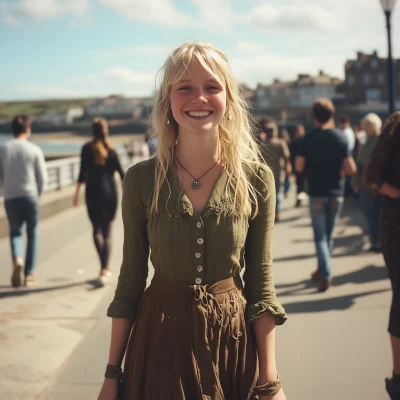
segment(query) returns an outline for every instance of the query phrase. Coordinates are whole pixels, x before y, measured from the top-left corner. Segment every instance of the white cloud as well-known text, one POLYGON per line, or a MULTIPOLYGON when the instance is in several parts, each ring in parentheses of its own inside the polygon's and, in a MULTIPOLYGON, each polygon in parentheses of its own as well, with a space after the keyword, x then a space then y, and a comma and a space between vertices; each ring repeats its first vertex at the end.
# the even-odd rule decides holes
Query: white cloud
POLYGON ((317 75, 320 69, 333 76, 340 77, 343 75, 345 57, 339 57, 335 54, 327 54, 322 56, 315 52, 309 55, 303 54, 300 55, 288 53, 284 55, 279 54, 270 46, 266 44, 243 41, 239 41, 229 58, 232 69, 237 79, 253 87, 258 83, 270 83, 276 78, 283 80, 294 80, 299 73, 308 73, 313 75, 317 75))
POLYGON ((148 84, 154 81, 154 75, 146 72, 141 72, 135 71, 125 67, 114 67, 107 70, 101 75, 100 74, 100 79, 104 78, 104 79, 108 80, 108 79, 122 83, 133 84, 148 84))
POLYGON ((121 89, 130 87, 134 85, 138 87, 150 87, 153 83, 154 85, 155 73, 138 71, 122 66, 115 66, 107 69, 103 72, 73 79, 68 84, 75 86, 79 85, 87 88, 95 86, 112 87, 116 87, 121 89))
POLYGON ((70 0, 66 1, 62 0, 22 0, 18 2, 9 0, 3 0, 0 4, 1 18, 5 23, 14 24, 26 19, 31 20, 42 20, 56 18, 66 16, 82 17, 87 14, 90 8, 90 0, 70 0))
POLYGON ((331 13, 318 6, 306 5, 291 5, 275 6, 268 4, 257 4, 246 17, 242 17, 243 21, 247 22, 260 29, 268 31, 295 31, 299 30, 306 31, 337 30, 341 24, 341 20, 335 20, 331 13))
POLYGON ((6 100, 35 99, 77 98, 94 97, 101 97, 116 93, 128 96, 150 96, 154 90, 155 82, 155 73, 138 71, 122 66, 116 66, 99 73, 81 77, 62 82, 56 86, 52 86, 40 85, 36 86, 32 85, 21 85, 14 87, 7 88, 3 92, 11 93, 6 100))
POLYGON ((264 43, 258 43, 252 42, 245 40, 240 40, 237 45, 237 49, 239 52, 253 54, 261 53, 265 53, 269 51, 270 46, 268 44, 264 43))
POLYGON ((271 83, 273 79, 278 78, 282 80, 294 80, 299 73, 308 73, 316 76, 320 70, 335 76, 341 76, 336 73, 343 69, 344 60, 334 56, 326 57, 322 59, 317 56, 303 57, 292 56, 284 57, 280 57, 269 54, 259 54, 252 57, 242 57, 238 56, 231 59, 232 68, 238 80, 246 83, 253 87, 258 83, 271 83))
POLYGON ((218 29, 219 32, 231 32, 232 28, 233 16, 233 12, 231 6, 231 0, 191 0, 196 5, 198 9, 198 13, 202 24, 206 25, 208 27, 218 29))
MULTIPOLYGON (((253 86, 257 83, 270 83, 275 77, 284 80, 294 80, 299 73, 317 74, 320 69, 331 75, 343 78, 345 60, 356 58, 356 51, 370 53, 376 49, 381 57, 386 57, 387 53, 386 31, 384 17, 378 0, 338 0, 324 3, 319 0, 302 0, 301 6, 297 0, 269 0, 267 5, 263 2, 258 2, 248 13, 241 16, 241 20, 258 29, 258 37, 257 41, 243 40, 238 42, 230 58, 232 67, 238 79, 253 86)), ((399 37, 400 29, 400 9, 394 11, 393 20, 393 38, 399 37)), ((400 41, 394 40, 394 53, 397 58, 400 54, 400 41)))
POLYGON ((65 87, 51 86, 34 86, 24 85, 13 88, 14 95, 13 93, 14 98, 19 99, 34 99, 65 98, 74 98, 85 97, 86 93, 84 91, 77 89, 73 89, 65 87))
POLYGON ((99 3, 124 17, 135 20, 169 27, 191 27, 195 21, 191 15, 180 11, 176 8, 170 0, 155 0, 151 1, 147 0, 99 0, 99 3))

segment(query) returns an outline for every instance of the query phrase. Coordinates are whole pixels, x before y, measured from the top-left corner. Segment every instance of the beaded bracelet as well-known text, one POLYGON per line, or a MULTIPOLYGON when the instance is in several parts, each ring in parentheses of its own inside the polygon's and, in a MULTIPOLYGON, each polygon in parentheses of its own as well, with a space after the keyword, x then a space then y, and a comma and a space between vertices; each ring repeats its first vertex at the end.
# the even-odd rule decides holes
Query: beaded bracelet
POLYGON ((260 385, 255 386, 253 390, 254 393, 259 396, 272 396, 278 393, 279 391, 282 387, 282 380, 279 379, 279 375, 278 375, 276 380, 267 382, 267 383, 260 385))
POLYGON ((106 370, 105 373, 105 378, 110 379, 121 380, 122 376, 122 370, 119 366, 115 365, 107 364, 106 370))

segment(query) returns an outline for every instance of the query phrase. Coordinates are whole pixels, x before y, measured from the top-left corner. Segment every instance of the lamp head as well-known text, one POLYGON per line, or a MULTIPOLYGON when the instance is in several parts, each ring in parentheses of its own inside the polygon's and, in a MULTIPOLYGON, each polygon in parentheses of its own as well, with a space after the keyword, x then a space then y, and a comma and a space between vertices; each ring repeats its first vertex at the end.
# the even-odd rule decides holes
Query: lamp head
POLYGON ((391 12, 394 8, 396 1, 397 0, 380 0, 382 7, 385 12, 391 12))

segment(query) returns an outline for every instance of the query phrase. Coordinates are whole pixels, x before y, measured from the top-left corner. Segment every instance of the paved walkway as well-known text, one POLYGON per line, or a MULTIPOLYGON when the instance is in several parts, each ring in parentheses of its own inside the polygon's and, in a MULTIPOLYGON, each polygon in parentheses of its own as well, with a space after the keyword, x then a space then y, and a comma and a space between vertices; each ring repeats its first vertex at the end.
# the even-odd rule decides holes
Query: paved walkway
MULTIPOLYGON (((315 266, 314 247, 307 208, 284 210, 282 222, 276 226, 273 245, 275 280, 279 298, 289 314, 289 321, 283 326, 277 328, 277 355, 279 371, 285 382, 285 390, 289 400, 387 400, 382 379, 391 372, 389 340, 386 331, 390 298, 390 288, 382 256, 364 252, 360 224, 361 218, 355 204, 348 204, 337 230, 333 266, 335 275, 334 285, 327 293, 319 294, 307 278, 315 266)), ((109 346, 110 320, 105 317, 105 311, 111 299, 113 287, 95 290, 91 280, 97 273, 97 262, 84 210, 66 212, 42 224, 40 271, 44 286, 33 291, 11 291, 7 288, 9 276, 4 254, 8 252, 7 243, 0 241, 1 262, 6 268, 0 269, 0 307, 0 365, 0 399, 34 399, 30 392, 42 393, 40 399, 77 400, 96 399, 101 384, 109 346)), ((120 260, 122 237, 121 224, 119 220, 115 225, 113 263, 118 267, 120 260)), ((286 207, 293 200, 286 200, 286 207)))
MULTIPOLYGON (((11 263, 8 239, 0 239, 0 399, 12 400, 16 399, 27 400, 33 399, 46 388, 56 373, 68 358, 73 350, 97 322, 96 318, 91 315, 111 288, 101 289, 97 288, 95 279, 99 271, 98 262, 91 236, 89 223, 84 206, 77 209, 70 209, 43 222, 40 226, 40 246, 37 273, 38 285, 33 288, 21 288, 17 290, 10 288, 11 263)), ((122 242, 122 225, 119 218, 114 225, 114 251, 112 257, 112 265, 119 269, 121 254, 119 250, 122 242)))

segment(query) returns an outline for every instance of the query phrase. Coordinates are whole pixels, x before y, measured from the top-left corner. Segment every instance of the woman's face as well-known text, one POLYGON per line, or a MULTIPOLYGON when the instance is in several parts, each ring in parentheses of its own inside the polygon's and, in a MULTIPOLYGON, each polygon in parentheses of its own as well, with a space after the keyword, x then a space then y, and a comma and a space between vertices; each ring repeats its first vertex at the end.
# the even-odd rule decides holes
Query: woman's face
POLYGON ((225 86, 220 84, 210 72, 202 66, 198 60, 194 60, 189 64, 188 72, 181 81, 171 87, 170 97, 172 114, 179 127, 179 134, 189 133, 200 134, 216 130, 226 111, 226 91, 225 86))
POLYGON ((373 124, 367 123, 366 122, 363 126, 364 130, 368 136, 370 136, 376 133, 376 128, 373 124))

